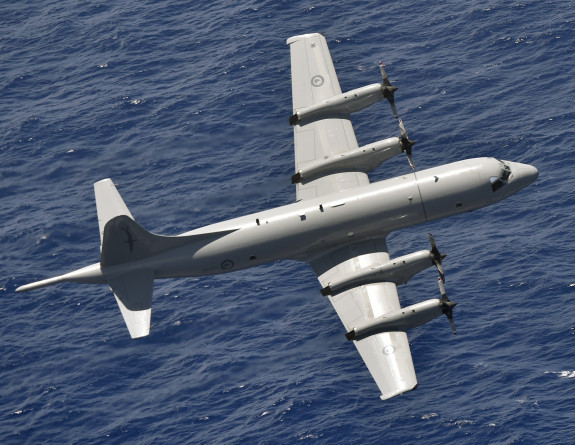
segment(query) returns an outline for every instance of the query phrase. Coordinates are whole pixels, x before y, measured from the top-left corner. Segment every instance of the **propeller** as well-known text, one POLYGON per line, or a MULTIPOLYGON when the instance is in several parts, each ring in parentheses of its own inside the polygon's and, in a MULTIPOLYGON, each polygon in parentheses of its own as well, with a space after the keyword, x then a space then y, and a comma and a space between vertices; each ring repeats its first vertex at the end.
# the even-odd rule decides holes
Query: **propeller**
POLYGON ((454 323, 452 311, 454 307, 455 307, 457 303, 451 302, 446 294, 445 287, 442 278, 438 276, 438 282, 442 298, 441 299, 442 312, 446 315, 449 321, 452 330, 454 335, 457 334, 454 323))
POLYGON ((395 118, 399 120, 399 125, 400 129, 402 150, 406 153, 411 168, 415 170, 415 168, 412 156, 412 147, 415 143, 415 141, 411 141, 408 137, 403 123, 401 119, 399 119, 394 100, 394 94, 397 89, 397 87, 391 85, 391 83, 388 78, 384 67, 383 62, 379 61, 379 65, 383 83, 383 95, 389 102, 395 118))
POLYGON ((395 106, 394 99, 394 93, 397 89, 397 87, 392 86, 388 78, 384 67, 383 62, 380 61, 379 64, 381 74, 383 82, 383 94, 385 98, 389 101, 391 108, 395 118, 398 119, 398 114, 395 106))
POLYGON ((402 149, 406 154, 411 168, 415 170, 415 167, 412 156, 412 147, 416 142, 409 139, 406 132, 405 128, 401 119, 399 119, 399 124, 401 135, 401 139, 402 149))
POLYGON ((447 255, 441 253, 438 249, 432 234, 429 233, 430 242, 432 247, 431 252, 432 257, 432 261, 438 270, 441 280, 445 283, 445 277, 444 270, 442 265, 442 261, 447 255))

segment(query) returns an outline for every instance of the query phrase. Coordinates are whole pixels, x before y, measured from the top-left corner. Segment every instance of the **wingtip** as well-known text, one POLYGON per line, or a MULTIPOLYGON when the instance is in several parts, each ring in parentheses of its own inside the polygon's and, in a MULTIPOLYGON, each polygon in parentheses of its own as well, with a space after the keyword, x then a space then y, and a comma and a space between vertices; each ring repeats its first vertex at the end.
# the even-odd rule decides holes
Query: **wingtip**
POLYGON ((402 395, 408 392, 416 390, 418 388, 418 384, 417 382, 411 387, 399 389, 396 391, 391 392, 383 394, 383 392, 380 396, 380 400, 388 400, 395 397, 402 395))
POLYGON ((326 38, 320 33, 308 33, 306 34, 296 35, 291 37, 286 40, 286 44, 291 44, 297 41, 301 40, 320 36, 326 38))

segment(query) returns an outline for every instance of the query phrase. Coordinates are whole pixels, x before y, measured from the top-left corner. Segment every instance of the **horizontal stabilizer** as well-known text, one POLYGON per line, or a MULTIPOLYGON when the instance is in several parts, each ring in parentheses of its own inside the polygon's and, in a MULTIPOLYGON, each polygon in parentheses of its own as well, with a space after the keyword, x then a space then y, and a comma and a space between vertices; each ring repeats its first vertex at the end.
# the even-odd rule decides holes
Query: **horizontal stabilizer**
POLYGON ((152 271, 138 270, 133 272, 127 273, 109 280, 109 285, 115 296, 128 329, 132 338, 136 338, 147 336, 150 330, 152 297, 154 276, 152 271))
POLYGON ((133 219, 133 217, 111 179, 108 178, 94 183, 94 190, 95 194, 98 218, 101 242, 103 240, 104 228, 108 221, 119 215, 125 215, 133 219))
POLYGON ((95 284, 108 283, 114 294, 132 338, 147 336, 150 329, 153 283, 157 269, 163 260, 157 256, 169 251, 175 251, 183 247, 190 249, 198 249, 215 240, 237 230, 235 229, 191 235, 175 236, 162 236, 151 233, 134 221, 133 217, 116 188, 111 179, 104 179, 94 184, 101 240, 101 253, 100 262, 65 274, 21 286, 16 289, 19 293, 63 282, 73 282, 95 284))

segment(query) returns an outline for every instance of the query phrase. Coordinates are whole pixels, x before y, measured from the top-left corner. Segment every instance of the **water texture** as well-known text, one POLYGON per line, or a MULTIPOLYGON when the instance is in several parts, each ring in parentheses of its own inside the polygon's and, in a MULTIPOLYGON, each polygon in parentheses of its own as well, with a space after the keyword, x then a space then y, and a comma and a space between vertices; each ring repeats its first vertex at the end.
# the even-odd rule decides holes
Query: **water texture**
MULTIPOLYGON (((573 315, 575 292, 574 179, 575 111, 574 6, 570 1, 401 2, 259 1, 83 2, 46 0, 3 3, 0 7, 0 295, 0 438, 6 444, 300 443, 479 444, 572 444, 575 440, 575 325, 573 315), (472 157, 491 156, 536 165, 541 173, 535 185, 490 208, 391 234, 388 242, 392 257, 428 247, 427 234, 430 230, 444 253, 448 294, 459 303, 454 314, 459 334, 454 338, 445 319, 438 319, 408 333, 420 388, 384 403, 355 348, 345 341, 344 329, 306 264, 285 262, 215 277, 156 282, 151 336, 131 341, 113 297, 106 286, 63 285, 18 295, 17 286, 75 269, 99 260, 99 238, 92 183, 111 176, 138 222, 153 232, 173 235, 214 222, 293 202, 293 136, 287 120, 292 112, 288 36, 317 31, 326 35, 343 90, 379 81, 378 60, 383 60, 398 90, 395 103, 411 138, 417 140, 413 158, 419 169, 472 157)), ((388 104, 382 103, 353 116, 360 145, 399 133, 388 104)), ((403 306, 438 295, 434 270, 427 270, 399 289, 403 306)), ((405 157, 397 157, 370 175, 377 181, 410 171, 405 157)))

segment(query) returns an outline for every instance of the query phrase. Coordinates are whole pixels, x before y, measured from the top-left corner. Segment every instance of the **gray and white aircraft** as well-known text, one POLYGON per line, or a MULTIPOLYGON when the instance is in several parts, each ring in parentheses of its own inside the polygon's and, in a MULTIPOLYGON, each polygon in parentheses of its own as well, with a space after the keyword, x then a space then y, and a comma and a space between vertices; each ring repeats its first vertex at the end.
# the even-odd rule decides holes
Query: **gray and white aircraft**
POLYGON ((318 33, 289 37, 291 57, 294 115, 289 119, 294 128, 296 203, 199 228, 176 236, 162 236, 150 233, 138 225, 110 179, 105 179, 94 184, 101 241, 101 256, 99 262, 63 275, 19 287, 16 291, 26 291, 62 282, 109 284, 133 339, 149 335, 154 279, 221 274, 284 259, 308 262, 317 274, 322 288, 345 326, 347 339, 353 341, 379 388, 383 400, 416 388, 417 383, 406 331, 445 314, 455 332, 452 315, 453 303, 446 297, 441 255, 430 235, 432 248, 390 259, 385 238, 392 231, 488 206, 513 194, 535 181, 539 173, 533 166, 491 158, 475 158, 410 173, 371 184, 367 174, 393 156, 406 153, 412 168, 411 146, 403 124, 398 118, 401 137, 392 137, 359 147, 350 120, 350 114, 384 99, 388 99, 395 117, 394 90, 381 64, 382 82, 342 93, 325 38, 318 33), (396 287, 405 283, 415 274, 433 265, 438 268, 441 297, 401 308, 396 287))

